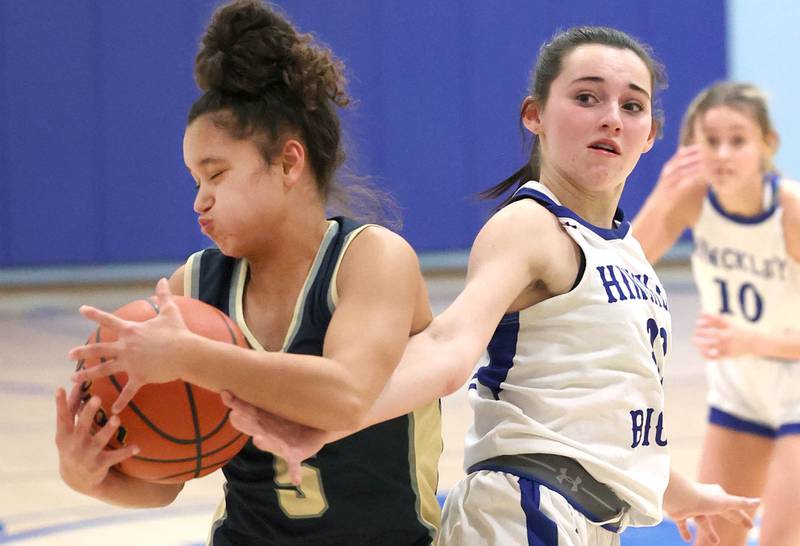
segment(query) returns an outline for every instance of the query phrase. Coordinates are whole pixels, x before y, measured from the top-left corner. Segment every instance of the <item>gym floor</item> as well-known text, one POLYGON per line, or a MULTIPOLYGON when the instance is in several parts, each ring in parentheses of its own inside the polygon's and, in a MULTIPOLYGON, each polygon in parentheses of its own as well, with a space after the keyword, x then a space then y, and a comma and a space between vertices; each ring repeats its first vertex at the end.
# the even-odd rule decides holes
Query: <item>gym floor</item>
MULTIPOLYGON (((32 546, 56 545, 193 546, 204 544, 210 519, 221 496, 222 472, 189 482, 177 501, 165 509, 129 510, 112 507, 73 492, 59 480, 54 442, 54 391, 58 385, 68 387, 73 364, 65 357, 68 349, 82 342, 93 327, 76 312, 79 305, 86 303, 109 310, 151 293, 153 284, 28 288, 0 288, 0 478, 0 544, 32 546)), ((688 475, 695 476, 705 422, 705 381, 702 360, 689 342, 698 310, 697 296, 686 266, 672 266, 658 271, 669 293, 673 320, 673 345, 665 373, 667 400, 666 420, 674 467, 688 475)), ((440 463, 440 492, 442 496, 463 476, 463 437, 473 416, 466 400, 466 388, 443 400, 444 451, 440 463)), ((668 521, 655 528, 627 530, 622 537, 623 546, 683 544, 673 525, 668 521)), ((435 313, 443 309, 458 293, 463 284, 463 273, 427 274, 428 285, 435 313)), ((757 529, 751 533, 751 544, 757 544, 757 529)))

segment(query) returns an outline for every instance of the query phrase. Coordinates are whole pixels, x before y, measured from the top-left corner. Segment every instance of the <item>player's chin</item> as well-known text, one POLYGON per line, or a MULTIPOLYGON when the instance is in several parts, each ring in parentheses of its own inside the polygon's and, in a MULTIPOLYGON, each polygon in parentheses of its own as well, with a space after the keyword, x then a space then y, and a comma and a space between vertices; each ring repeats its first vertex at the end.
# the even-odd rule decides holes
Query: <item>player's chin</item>
POLYGON ((236 259, 242 258, 244 255, 243 249, 232 240, 229 238, 222 238, 216 239, 211 239, 217 247, 225 256, 236 259))

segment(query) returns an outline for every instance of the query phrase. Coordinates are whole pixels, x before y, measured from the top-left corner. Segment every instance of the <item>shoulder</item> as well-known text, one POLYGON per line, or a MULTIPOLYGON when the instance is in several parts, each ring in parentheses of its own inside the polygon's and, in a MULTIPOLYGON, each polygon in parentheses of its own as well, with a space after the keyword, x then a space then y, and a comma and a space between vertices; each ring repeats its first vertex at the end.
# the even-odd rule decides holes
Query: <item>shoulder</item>
POLYGON ((783 225, 787 249, 790 256, 796 260, 800 260, 800 182, 783 178, 780 185, 779 198, 781 206, 784 210, 783 219, 783 225))
POLYGON ((800 182, 783 178, 781 182, 779 192, 779 201, 781 206, 784 210, 784 219, 793 226, 800 226, 800 182))
POLYGON ((535 231, 542 235, 553 235, 562 230, 559 220, 541 204, 533 199, 526 198, 515 201, 496 212, 485 224, 480 232, 502 232, 506 237, 519 238, 530 237, 531 232, 535 231))
POLYGON ((789 179, 782 179, 779 188, 779 197, 782 208, 783 206, 787 211, 791 210, 796 213, 800 205, 800 182, 789 179))
POLYGON ((571 244, 571 238, 567 235, 558 218, 541 204, 532 199, 521 199, 510 204, 493 215, 482 228, 476 240, 476 244, 498 248, 510 247, 522 252, 529 251, 538 256, 547 255, 549 251, 553 251, 566 244, 571 244))
POLYGON ((355 234, 352 241, 349 245, 345 257, 371 257, 379 259, 404 259, 412 258, 416 261, 416 255, 412 247, 403 237, 387 228, 373 224, 368 224, 355 234))
POLYGON ((401 236, 386 228, 376 225, 367 225, 354 235, 342 258, 340 271, 337 280, 340 285, 346 285, 349 281, 358 282, 365 278, 372 279, 390 277, 397 280, 405 276, 412 276, 419 271, 419 264, 417 256, 410 244, 401 236))
POLYGON ((517 272, 525 276, 529 283, 541 281, 548 286, 555 286, 557 278, 566 278, 579 257, 578 245, 567 233, 556 216, 541 204, 531 199, 522 199, 511 204, 498 211, 485 225, 476 238, 470 257, 470 268, 481 268, 492 263, 491 269, 500 269, 504 276, 517 272))
POLYGON ((169 278, 169 284, 170 290, 173 295, 179 296, 185 295, 185 277, 186 265, 182 265, 176 270, 172 274, 169 278))

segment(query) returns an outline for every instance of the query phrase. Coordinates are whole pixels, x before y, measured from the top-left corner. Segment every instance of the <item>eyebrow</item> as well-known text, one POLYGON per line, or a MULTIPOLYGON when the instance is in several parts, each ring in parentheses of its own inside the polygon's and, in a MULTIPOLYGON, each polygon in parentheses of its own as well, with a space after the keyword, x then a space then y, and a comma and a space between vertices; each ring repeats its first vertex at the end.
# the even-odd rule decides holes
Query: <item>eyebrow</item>
MULTIPOLYGON (((597 76, 586 76, 579 78, 575 79, 572 83, 588 81, 588 82, 601 83, 605 82, 604 78, 597 76)), ((627 85, 630 89, 641 93, 645 95, 650 100, 650 95, 645 89, 640 86, 632 82, 627 85)))
MULTIPOLYGON (((221 163, 225 161, 221 158, 215 157, 206 157, 201 160, 197 163, 198 168, 201 168, 211 164, 221 163)), ((187 164, 187 169, 191 172, 193 171, 191 169, 187 164)))

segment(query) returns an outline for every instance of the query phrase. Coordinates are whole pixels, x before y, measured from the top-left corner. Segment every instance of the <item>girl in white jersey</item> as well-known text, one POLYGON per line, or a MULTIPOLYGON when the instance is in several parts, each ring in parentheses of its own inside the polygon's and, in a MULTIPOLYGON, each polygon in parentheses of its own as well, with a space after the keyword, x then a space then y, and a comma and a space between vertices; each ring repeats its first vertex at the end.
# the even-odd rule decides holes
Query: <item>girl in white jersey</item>
MULTIPOLYGON (((530 95, 523 101, 520 119, 535 141, 530 161, 511 177, 486 193, 492 197, 517 188, 479 233, 471 251, 466 286, 451 306, 410 341, 402 360, 368 417, 377 420, 459 389, 488 345, 489 361, 475 373, 469 389, 476 420, 467 437, 466 460, 468 476, 451 491, 444 508, 439 544, 614 545, 626 525, 656 525, 666 509, 688 539, 687 518, 695 516, 702 536, 715 537, 707 514, 720 514, 746 527, 751 523, 743 508, 756 505, 758 500, 731 497, 718 487, 690 482, 670 470, 661 383, 663 362, 671 342, 667 296, 617 206, 625 182, 641 155, 652 147, 660 126, 653 107, 653 94, 663 76, 646 49, 621 31, 588 26, 559 33, 541 48, 530 95)), ((256 444, 298 460, 326 439, 228 398, 238 426, 256 436, 256 444)))
MULTIPOLYGON (((719 483, 734 494, 764 496, 761 543, 795 545, 800 543, 800 502, 796 494, 800 484, 800 331, 795 326, 800 299, 800 185, 775 174, 770 163, 778 141, 769 119, 764 93, 749 83, 719 83, 701 92, 690 107, 684 121, 682 147, 665 166, 657 186, 634 223, 634 231, 649 259, 655 263, 687 227, 692 229, 694 244, 692 266, 703 309, 693 339, 708 363, 710 416, 700 468, 700 480, 719 483)), ((745 530, 719 521, 718 526, 724 544, 746 544, 745 530)))

